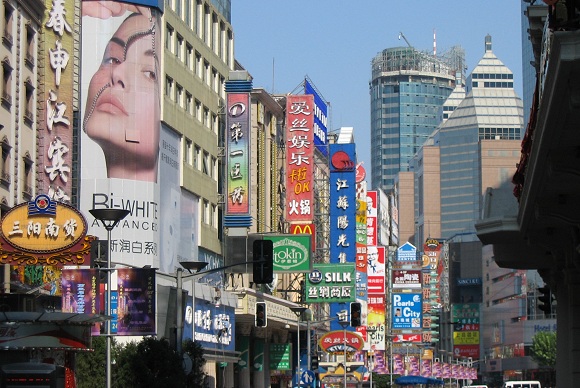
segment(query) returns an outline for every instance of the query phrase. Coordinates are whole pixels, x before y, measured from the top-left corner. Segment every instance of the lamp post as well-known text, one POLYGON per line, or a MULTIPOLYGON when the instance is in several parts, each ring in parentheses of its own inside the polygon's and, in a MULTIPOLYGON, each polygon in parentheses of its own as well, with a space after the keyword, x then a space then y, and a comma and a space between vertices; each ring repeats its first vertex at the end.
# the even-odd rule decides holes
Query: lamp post
MULTIPOLYGON (((107 268, 105 269, 107 273, 106 308, 106 315, 110 317, 111 315, 111 272, 113 269, 111 266, 111 231, 117 226, 119 222, 127 216, 131 211, 124 209, 100 208, 102 209, 92 209, 88 211, 103 224, 107 232, 107 240, 108 244, 107 255, 107 268)), ((111 388, 111 319, 108 319, 106 325, 106 387, 111 388)))
MULTIPOLYGON (((373 380, 374 358, 374 348, 373 341, 368 341, 370 346, 369 345, 370 350, 369 354, 367 358, 367 368, 369 369, 370 375, 370 388, 373 388, 373 380)), ((367 328, 367 335, 371 334, 371 340, 373 339, 372 337, 375 333, 378 330, 375 328, 369 329, 368 325, 367 328)))
POLYGON ((297 307, 290 307, 290 310, 296 314, 297 318, 297 357, 296 376, 296 380, 297 386, 300 386, 300 331, 300 317, 303 312, 308 309, 305 307, 299 306, 297 307))
MULTIPOLYGON (((178 305, 177 312, 177 345, 176 349, 181 353, 181 342, 183 327, 183 323, 182 319, 183 315, 181 311, 182 303, 182 294, 181 292, 182 286, 179 281, 182 281, 182 268, 177 268, 177 292, 178 290, 177 301, 178 305)), ((192 276, 205 268, 208 264, 207 262, 195 261, 183 261, 178 263, 189 272, 192 276)), ((193 312, 192 333, 192 339, 195 343, 195 294, 196 285, 194 280, 192 278, 192 308, 193 312)))

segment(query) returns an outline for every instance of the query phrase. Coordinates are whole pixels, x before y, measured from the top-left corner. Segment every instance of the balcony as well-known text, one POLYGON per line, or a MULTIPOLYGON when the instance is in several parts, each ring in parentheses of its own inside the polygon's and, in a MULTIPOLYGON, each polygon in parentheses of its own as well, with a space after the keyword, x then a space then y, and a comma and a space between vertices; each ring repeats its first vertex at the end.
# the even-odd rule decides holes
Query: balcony
POLYGON ((10 108, 12 104, 12 98, 11 94, 7 93, 8 92, 3 92, 1 98, 1 104, 7 108, 10 109, 10 108))
POLYGON ((10 173, 6 172, 1 172, 0 175, 0 183, 5 186, 9 186, 11 182, 11 177, 10 173))
POLYGON ((9 32, 5 30, 4 33, 4 35, 2 37, 2 41, 4 45, 10 49, 12 48, 13 44, 13 36, 9 32))
POLYGON ((31 126, 34 122, 34 113, 27 109, 26 109, 24 113, 24 120, 27 125, 31 126))

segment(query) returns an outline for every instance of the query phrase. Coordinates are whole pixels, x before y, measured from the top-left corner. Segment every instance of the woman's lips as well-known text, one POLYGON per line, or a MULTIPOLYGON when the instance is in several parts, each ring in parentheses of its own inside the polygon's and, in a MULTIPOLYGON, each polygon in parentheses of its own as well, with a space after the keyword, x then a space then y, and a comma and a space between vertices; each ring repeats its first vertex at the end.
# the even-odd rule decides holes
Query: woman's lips
POLYGON ((100 112, 105 112, 115 114, 119 114, 128 115, 128 114, 123 105, 119 99, 110 95, 104 94, 97 100, 96 110, 100 112))

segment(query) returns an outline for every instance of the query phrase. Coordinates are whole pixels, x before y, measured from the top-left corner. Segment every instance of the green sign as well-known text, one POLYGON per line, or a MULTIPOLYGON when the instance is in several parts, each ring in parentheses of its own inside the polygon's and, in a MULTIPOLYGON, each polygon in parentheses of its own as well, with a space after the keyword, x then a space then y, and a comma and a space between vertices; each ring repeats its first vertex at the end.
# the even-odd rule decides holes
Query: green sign
POLYGON ((270 353, 270 370, 291 370, 291 344, 285 343, 275 343, 277 344, 270 343, 269 349, 270 353))
POLYGON ((296 235, 288 234, 286 235, 270 235, 264 236, 264 240, 271 240, 273 243, 273 260, 274 272, 311 272, 311 235, 296 235))
POLYGON ((355 263, 337 263, 335 264, 316 264, 314 269, 310 273, 307 278, 306 285, 306 303, 355 302, 355 292, 356 280, 355 263))

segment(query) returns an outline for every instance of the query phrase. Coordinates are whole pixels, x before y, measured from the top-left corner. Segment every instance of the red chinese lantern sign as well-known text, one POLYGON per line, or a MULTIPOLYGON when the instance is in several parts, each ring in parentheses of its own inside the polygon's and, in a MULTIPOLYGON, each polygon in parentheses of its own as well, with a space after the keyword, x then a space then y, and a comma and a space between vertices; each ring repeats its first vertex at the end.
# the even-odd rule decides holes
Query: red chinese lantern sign
POLYGON ((346 352, 354 352, 362 350, 364 345, 364 340, 358 333, 349 331, 340 331, 332 331, 322 336, 319 340, 319 345, 322 349, 324 351, 328 353, 344 353, 346 345, 346 352))

